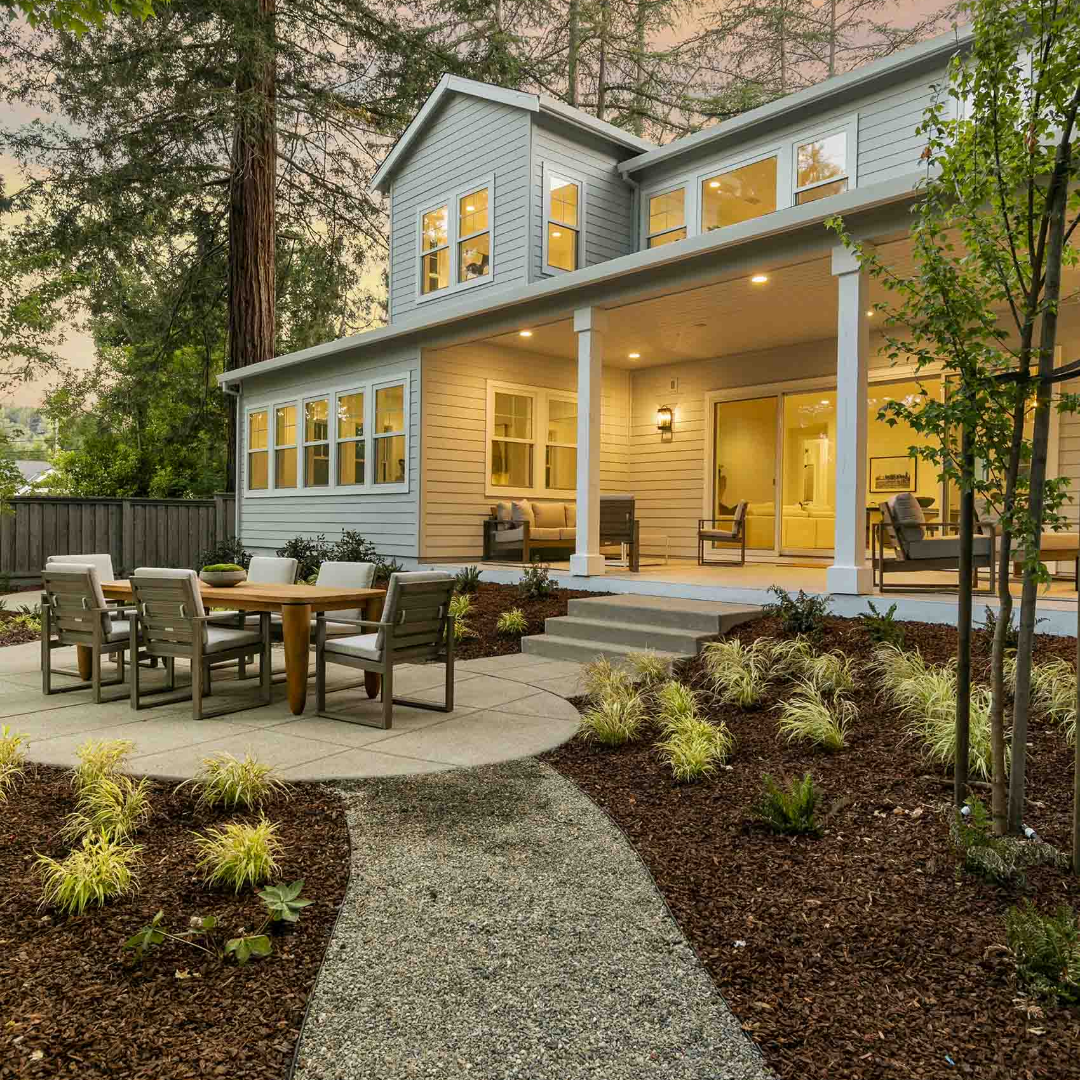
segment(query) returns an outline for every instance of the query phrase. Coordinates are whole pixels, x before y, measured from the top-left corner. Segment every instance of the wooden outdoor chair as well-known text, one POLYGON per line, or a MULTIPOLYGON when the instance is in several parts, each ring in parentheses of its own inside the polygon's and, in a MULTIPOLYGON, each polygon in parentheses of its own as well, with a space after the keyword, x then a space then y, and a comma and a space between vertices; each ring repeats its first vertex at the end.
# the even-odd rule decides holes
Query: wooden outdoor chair
POLYGON ((630 572, 640 572, 640 524, 636 517, 636 503, 634 495, 609 494, 599 496, 599 541, 601 550, 610 545, 620 545, 620 557, 625 550, 626 564, 630 572))
POLYGON ((60 674, 78 677, 78 673, 52 670, 51 652, 56 648, 76 646, 91 650, 91 686, 95 705, 102 702, 102 688, 124 684, 125 678, 124 654, 132 645, 131 611, 108 606, 103 595, 97 569, 94 565, 65 562, 49 562, 42 573, 41 638, 42 693, 48 695, 86 689, 87 683, 81 680, 75 685, 57 688, 52 685, 53 675, 60 674), (101 660, 103 655, 115 656, 117 660, 117 677, 106 681, 102 681, 101 660))
MULTIPOLYGON (((453 577, 446 572, 422 572, 392 574, 381 621, 341 619, 338 612, 333 613, 333 622, 349 623, 368 632, 348 637, 328 638, 326 613, 318 613, 316 619, 316 700, 318 716, 360 725, 391 729, 393 704, 452 713, 454 705, 454 618, 448 611, 454 588, 453 577), (381 718, 377 720, 328 712, 326 708, 326 666, 329 662, 376 673, 382 676, 382 701, 381 718), (403 663, 421 663, 440 660, 446 666, 444 704, 393 697, 393 667, 403 663)), ((355 688, 363 683, 335 688, 333 692, 355 688)))
POLYGON ((741 566, 745 564, 746 550, 746 517, 748 505, 747 501, 739 501, 732 516, 698 520, 698 566, 705 565, 705 544, 710 543, 739 544, 739 558, 737 562, 730 560, 713 560, 713 564, 736 565, 741 566), (730 523, 728 528, 718 527, 725 522, 730 523))
MULTIPOLYGON (((199 720, 209 716, 225 715, 271 703, 271 645, 269 613, 260 613, 260 630, 212 625, 203 603, 197 574, 192 569, 138 568, 130 580, 137 609, 133 614, 133 630, 148 654, 164 659, 168 691, 175 690, 175 662, 177 658, 188 659, 191 666, 193 719, 199 720), (260 700, 204 713, 203 699, 211 695, 211 664, 252 654, 254 645, 260 650, 260 700)), ((150 707, 141 702, 138 666, 133 664, 130 697, 132 711, 150 707)), ((150 705, 170 703, 176 699, 170 698, 150 705)))

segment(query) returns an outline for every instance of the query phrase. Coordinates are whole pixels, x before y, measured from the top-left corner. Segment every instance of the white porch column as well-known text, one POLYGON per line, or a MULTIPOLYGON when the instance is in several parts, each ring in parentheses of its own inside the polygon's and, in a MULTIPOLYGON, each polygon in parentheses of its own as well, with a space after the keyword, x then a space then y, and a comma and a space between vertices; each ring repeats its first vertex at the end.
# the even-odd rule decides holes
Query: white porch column
POLYGON ((587 307, 574 310, 574 324, 578 346, 577 513, 576 534, 576 550, 570 560, 571 572, 576 575, 592 576, 605 574, 605 563, 599 544, 599 464, 600 452, 602 371, 605 333, 607 329, 607 312, 601 309, 587 307))
POLYGON ((832 271, 838 283, 836 486, 835 501, 835 560, 827 572, 827 588, 830 593, 855 595, 872 591, 872 570, 866 559, 867 418, 868 402, 869 324, 869 279, 853 254, 843 247, 835 247, 832 256, 832 271))

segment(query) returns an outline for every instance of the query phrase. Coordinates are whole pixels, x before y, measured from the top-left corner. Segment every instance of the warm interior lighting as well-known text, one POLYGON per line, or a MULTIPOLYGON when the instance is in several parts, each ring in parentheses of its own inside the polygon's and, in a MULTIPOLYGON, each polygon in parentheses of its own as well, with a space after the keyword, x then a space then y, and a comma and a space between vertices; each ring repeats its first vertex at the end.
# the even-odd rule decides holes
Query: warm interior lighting
POLYGON ((670 434, 672 430, 673 414, 671 407, 664 404, 657 409, 656 417, 657 429, 663 434, 670 434))
POLYGON ((534 333, 530 330, 521 330, 518 335, 524 338, 530 338, 534 333))
POLYGON ((465 209, 466 209, 466 212, 473 212, 475 208, 473 205, 467 205, 465 209))
POLYGON ((759 284, 767 283, 769 279, 767 275, 763 274, 755 274, 750 279, 752 283, 759 284))
POLYGON ((720 181, 714 180, 709 182, 709 187, 713 189, 718 189, 720 186, 720 181))
POLYGON ((630 352, 627 357, 631 359, 636 359, 640 358, 641 353, 637 352, 630 352))
POLYGON ((561 231, 557 230, 553 230, 551 234, 552 237, 556 238, 561 237, 561 231))
POLYGON ((873 310, 867 310, 866 312, 866 316, 872 318, 875 314, 873 310))

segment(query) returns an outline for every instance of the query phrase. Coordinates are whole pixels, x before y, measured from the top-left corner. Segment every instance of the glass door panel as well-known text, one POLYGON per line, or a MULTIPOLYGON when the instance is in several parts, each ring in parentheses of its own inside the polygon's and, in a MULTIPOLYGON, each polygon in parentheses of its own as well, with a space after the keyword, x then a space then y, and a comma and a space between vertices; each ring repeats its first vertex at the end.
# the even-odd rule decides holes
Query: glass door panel
POLYGON ((836 393, 832 390, 785 395, 783 404, 782 459, 783 493, 781 513, 781 549, 823 555, 833 551, 835 531, 835 495, 836 393))
POLYGON ((716 402, 714 408, 715 467, 713 481, 713 513, 717 518, 730 517, 741 500, 748 503, 746 523, 748 549, 775 551, 775 512, 776 433, 778 400, 775 396, 744 400, 716 402))

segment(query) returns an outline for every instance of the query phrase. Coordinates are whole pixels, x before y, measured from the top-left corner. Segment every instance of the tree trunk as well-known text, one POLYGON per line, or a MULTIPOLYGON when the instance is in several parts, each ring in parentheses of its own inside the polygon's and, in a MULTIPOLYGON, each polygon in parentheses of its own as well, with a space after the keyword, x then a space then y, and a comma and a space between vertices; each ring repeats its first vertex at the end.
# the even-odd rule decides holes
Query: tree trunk
POLYGON ((609 0, 600 0, 599 49, 596 106, 596 114, 598 119, 605 120, 606 101, 607 64, 609 0))
POLYGON ((1070 123, 1063 125, 1064 135, 1059 146, 1047 196, 1046 213, 1048 221, 1045 276, 1038 364, 1039 377, 1033 428, 1029 497, 1030 516, 1033 524, 1024 573, 1017 657, 1017 676, 1013 715, 1012 758, 1009 782, 1008 831, 1017 835, 1022 828, 1025 793, 1027 732, 1030 707, 1030 685, 1037 599, 1037 582, 1031 564, 1041 542, 1052 388, 1048 378, 1053 374, 1062 272, 1068 180, 1071 164, 1070 123))
MULTIPOLYGON (((228 281, 229 297, 228 368, 232 370, 274 357, 275 347, 275 196, 276 168, 275 91, 275 0, 247 0, 236 25, 238 53, 235 89, 237 113, 231 156, 228 281)), ((236 490, 236 419, 234 402, 230 409, 228 441, 228 491, 236 490)))
POLYGON ((635 11, 635 110, 633 120, 633 130, 640 138, 644 133, 644 121, 646 105, 644 95, 646 76, 645 54, 646 42, 646 28, 648 0, 638 0, 635 11))
POLYGON ((958 597, 958 652, 956 726, 956 751, 954 767, 954 800, 957 810, 964 805, 967 793, 970 733, 971 662, 974 517, 974 462, 973 435, 968 424, 962 433, 961 472, 962 479, 961 496, 959 574, 958 597))
POLYGON ((836 73, 836 62, 837 40, 836 28, 837 8, 838 0, 829 0, 830 6, 829 56, 828 57, 828 77, 833 77, 836 73))
POLYGON ((570 0, 569 7, 567 71, 568 78, 567 103, 576 107, 578 103, 578 70, 580 46, 580 19, 579 0, 570 0))
MULTIPOLYGON (((1072 847, 1072 870, 1074 875, 1080 876, 1080 731, 1074 733, 1074 789, 1072 847)), ((1077 671, 1080 671, 1080 604, 1078 605, 1077 650, 1077 671)), ((1077 714, 1080 718, 1080 680, 1078 680, 1077 709, 1077 714)))

